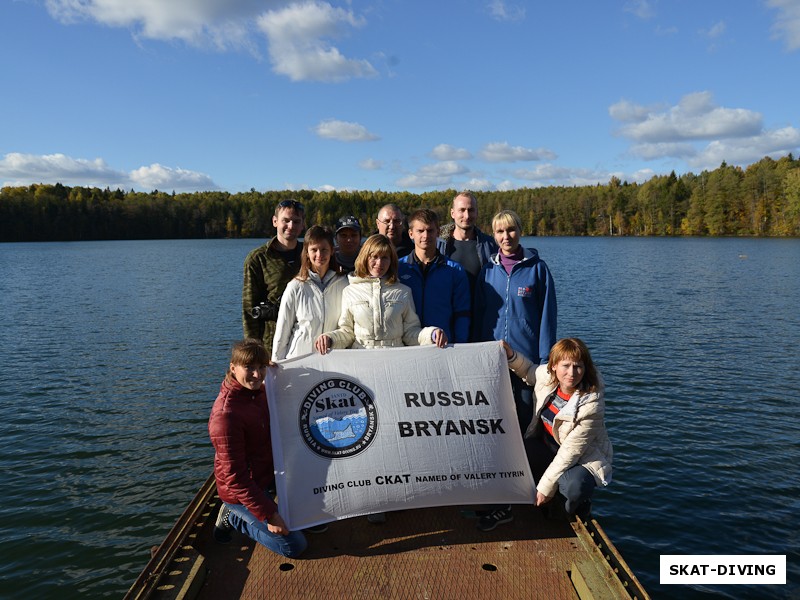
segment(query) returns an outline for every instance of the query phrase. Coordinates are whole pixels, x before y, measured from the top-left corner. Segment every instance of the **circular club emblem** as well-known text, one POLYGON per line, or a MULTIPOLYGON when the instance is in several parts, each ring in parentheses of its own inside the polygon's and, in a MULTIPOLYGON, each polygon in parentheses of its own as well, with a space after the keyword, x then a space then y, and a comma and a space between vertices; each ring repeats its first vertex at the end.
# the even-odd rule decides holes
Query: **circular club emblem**
POLYGON ((350 380, 339 378, 331 378, 316 385, 305 397, 300 406, 299 417, 299 426, 303 440, 312 451, 325 458, 347 458, 362 452, 374 439, 377 427, 376 410, 372 396, 360 385, 350 380))

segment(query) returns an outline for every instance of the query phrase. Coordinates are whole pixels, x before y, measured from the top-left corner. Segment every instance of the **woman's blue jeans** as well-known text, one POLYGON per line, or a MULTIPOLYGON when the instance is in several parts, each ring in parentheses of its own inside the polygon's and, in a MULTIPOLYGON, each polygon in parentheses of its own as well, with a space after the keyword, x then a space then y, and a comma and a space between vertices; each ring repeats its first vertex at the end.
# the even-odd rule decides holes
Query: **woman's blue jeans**
POLYGON ((291 531, 285 536, 269 532, 266 522, 261 522, 246 508, 240 504, 225 504, 231 511, 228 519, 232 528, 249 537, 275 553, 288 558, 297 558, 307 547, 307 540, 301 531, 291 531))

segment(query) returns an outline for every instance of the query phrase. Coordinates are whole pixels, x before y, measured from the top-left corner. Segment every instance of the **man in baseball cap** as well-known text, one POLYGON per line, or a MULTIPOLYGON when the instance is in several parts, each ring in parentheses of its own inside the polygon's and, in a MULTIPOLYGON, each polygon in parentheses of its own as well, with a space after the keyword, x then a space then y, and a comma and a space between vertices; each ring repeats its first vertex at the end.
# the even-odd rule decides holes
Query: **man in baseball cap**
POLYGON ((357 218, 352 215, 342 216, 337 222, 335 229, 335 235, 336 247, 335 256, 338 263, 345 271, 349 273, 353 271, 355 267, 355 260, 359 252, 361 245, 361 227, 357 218))

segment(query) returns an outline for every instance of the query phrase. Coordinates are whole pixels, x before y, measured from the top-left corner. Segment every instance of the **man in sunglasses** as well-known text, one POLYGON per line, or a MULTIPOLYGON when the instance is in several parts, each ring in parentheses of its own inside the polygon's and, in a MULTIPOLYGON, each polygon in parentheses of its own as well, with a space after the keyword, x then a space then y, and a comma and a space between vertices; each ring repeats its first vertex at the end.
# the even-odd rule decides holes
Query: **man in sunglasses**
POLYGON ((288 283, 299 272, 302 244, 298 239, 305 228, 304 213, 304 205, 294 200, 283 200, 277 205, 272 221, 277 233, 270 241, 252 251, 245 258, 242 297, 242 312, 244 337, 261 340, 269 352, 272 346, 281 297, 288 283))
POLYGON ((402 212, 398 206, 394 204, 387 204, 379 210, 376 222, 378 233, 386 236, 389 240, 396 251, 399 259, 411 253, 414 247, 406 231, 405 224, 405 218, 402 212))

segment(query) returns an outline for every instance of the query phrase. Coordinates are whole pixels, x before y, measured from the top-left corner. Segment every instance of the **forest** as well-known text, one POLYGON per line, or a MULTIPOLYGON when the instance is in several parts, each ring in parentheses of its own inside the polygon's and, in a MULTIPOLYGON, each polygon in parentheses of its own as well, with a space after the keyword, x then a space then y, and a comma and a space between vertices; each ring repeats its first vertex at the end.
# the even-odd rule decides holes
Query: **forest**
MULTIPOLYGON (((475 192, 479 200, 479 228, 489 232, 492 215, 502 209, 512 209, 521 216, 525 236, 800 236, 800 160, 789 155, 776 160, 767 157, 745 168, 722 164, 717 169, 694 174, 655 176, 643 183, 629 183, 613 178, 607 183, 593 186, 524 188, 507 191, 475 192)), ((250 191, 234 194, 222 191, 184 193, 142 192, 45 184, 0 188, 0 242, 208 238, 262 238, 274 235, 271 217, 278 202, 292 197, 305 205, 307 224, 333 224, 341 216, 351 214, 359 218, 365 235, 374 231, 376 213, 385 203, 396 203, 407 214, 420 207, 430 207, 440 215, 443 224, 450 221, 449 208, 457 189, 422 193, 371 191, 250 191)))

